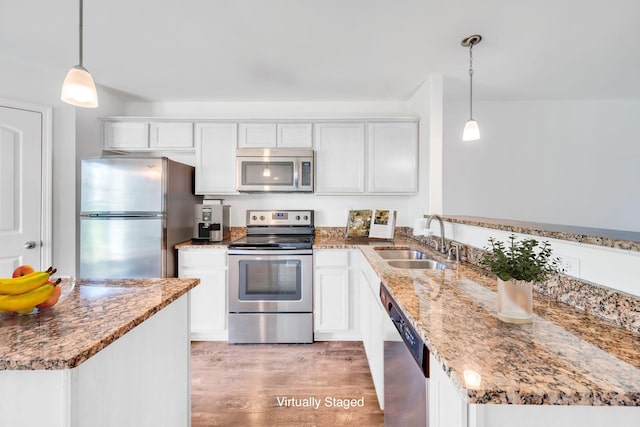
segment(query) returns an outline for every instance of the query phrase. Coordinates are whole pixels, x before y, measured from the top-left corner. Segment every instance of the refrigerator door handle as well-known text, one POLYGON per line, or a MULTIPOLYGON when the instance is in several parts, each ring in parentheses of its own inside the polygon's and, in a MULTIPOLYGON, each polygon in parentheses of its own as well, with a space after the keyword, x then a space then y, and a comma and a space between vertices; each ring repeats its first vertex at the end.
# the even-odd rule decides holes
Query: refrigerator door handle
POLYGON ((128 218, 159 218, 164 216, 162 213, 156 212, 98 212, 100 213, 93 212, 82 212, 79 217, 88 218, 103 218, 107 219, 128 218))

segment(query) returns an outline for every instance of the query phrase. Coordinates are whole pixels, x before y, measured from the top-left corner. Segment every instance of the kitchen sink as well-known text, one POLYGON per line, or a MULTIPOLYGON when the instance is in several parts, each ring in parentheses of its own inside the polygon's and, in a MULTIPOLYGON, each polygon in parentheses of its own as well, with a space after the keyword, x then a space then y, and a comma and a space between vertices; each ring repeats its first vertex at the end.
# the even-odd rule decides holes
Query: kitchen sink
POLYGON ((386 260, 388 265, 392 267, 404 269, 425 269, 438 270, 456 268, 456 266, 448 263, 437 261, 429 254, 419 250, 406 248, 383 248, 377 249, 376 247, 376 253, 386 260))
POLYGON ((431 258, 427 254, 423 252, 418 250, 402 249, 381 249, 376 251, 381 257, 385 259, 400 260, 419 260, 431 258))
POLYGON ((447 264, 430 259, 396 259, 387 261, 388 265, 392 267, 406 269, 425 269, 440 270, 450 268, 447 264))

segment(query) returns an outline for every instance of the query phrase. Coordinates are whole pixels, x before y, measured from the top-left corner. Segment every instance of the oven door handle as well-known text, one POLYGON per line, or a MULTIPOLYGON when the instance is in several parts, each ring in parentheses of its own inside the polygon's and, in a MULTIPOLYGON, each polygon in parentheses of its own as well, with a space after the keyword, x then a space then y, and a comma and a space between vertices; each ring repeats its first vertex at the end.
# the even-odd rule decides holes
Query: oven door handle
POLYGON ((259 250, 245 249, 228 249, 228 256, 235 256, 258 255, 260 256, 269 255, 273 256, 290 255, 300 256, 305 255, 312 255, 312 249, 305 249, 285 250, 281 249, 273 250, 259 250))
POLYGON ((247 250, 252 251, 263 249, 263 247, 251 246, 241 246, 241 249, 230 249, 230 253, 232 251, 239 251, 237 250, 243 251, 247 250))

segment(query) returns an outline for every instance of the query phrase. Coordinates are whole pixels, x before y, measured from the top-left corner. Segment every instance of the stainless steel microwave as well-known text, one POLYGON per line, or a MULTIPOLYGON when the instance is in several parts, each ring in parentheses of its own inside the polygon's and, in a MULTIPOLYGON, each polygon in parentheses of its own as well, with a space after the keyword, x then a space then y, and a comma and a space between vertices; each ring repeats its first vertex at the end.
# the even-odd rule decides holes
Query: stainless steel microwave
POLYGON ((237 174, 237 191, 242 192, 313 192, 314 186, 314 153, 312 149, 284 148, 243 148, 236 150, 237 174))

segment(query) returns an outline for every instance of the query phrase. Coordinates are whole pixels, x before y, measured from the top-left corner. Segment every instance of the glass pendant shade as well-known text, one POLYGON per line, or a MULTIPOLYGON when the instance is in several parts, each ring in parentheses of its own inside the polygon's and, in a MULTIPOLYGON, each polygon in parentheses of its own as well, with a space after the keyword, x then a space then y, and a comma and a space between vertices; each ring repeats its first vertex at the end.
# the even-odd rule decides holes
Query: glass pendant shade
POLYGON ((466 123, 464 127, 463 134, 463 138, 462 136, 463 141, 470 141, 479 140, 480 136, 479 128, 477 122, 473 119, 469 119, 466 123))
POLYGON ((61 100, 65 102, 79 107, 94 108, 98 107, 98 102, 97 93, 94 81, 91 75, 85 68, 80 65, 76 65, 70 69, 65 78, 61 93, 61 100))

